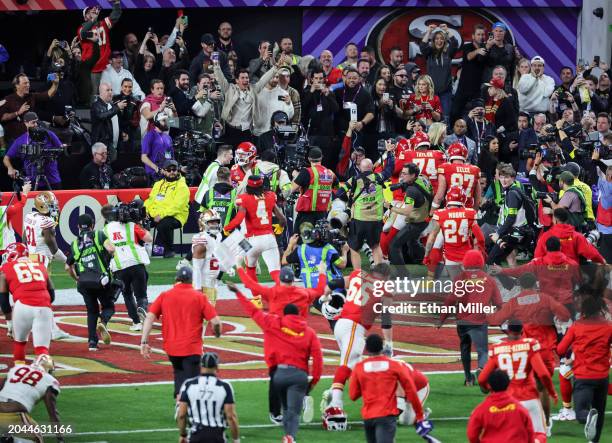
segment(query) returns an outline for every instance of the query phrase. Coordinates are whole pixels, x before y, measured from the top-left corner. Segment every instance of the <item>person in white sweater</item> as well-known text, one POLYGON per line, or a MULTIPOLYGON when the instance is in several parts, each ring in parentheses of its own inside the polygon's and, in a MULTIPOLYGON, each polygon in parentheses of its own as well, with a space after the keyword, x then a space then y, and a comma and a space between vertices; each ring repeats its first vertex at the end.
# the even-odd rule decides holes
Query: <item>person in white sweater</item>
POLYGON ((283 89, 279 86, 279 78, 278 73, 275 73, 268 83, 262 90, 257 93, 257 97, 256 108, 254 114, 254 126, 253 133, 258 139, 258 148, 262 151, 266 149, 272 148, 274 144, 271 125, 271 118, 274 112, 279 111, 285 112, 290 121, 294 114, 294 107, 288 92, 283 89))
POLYGON ((114 93, 120 93, 122 81, 127 78, 131 80, 133 84, 133 96, 143 100, 145 96, 138 83, 135 79, 131 72, 123 67, 123 53, 120 51, 112 51, 111 56, 110 63, 102 73, 100 82, 110 84, 114 93))
POLYGON ((549 103, 549 99, 554 90, 555 83, 553 78, 544 74, 544 69, 545 63, 543 58, 539 56, 534 56, 531 61, 531 69, 529 73, 521 76, 518 85, 519 103, 520 111, 530 113, 530 114, 543 112, 544 113, 548 111, 549 103))

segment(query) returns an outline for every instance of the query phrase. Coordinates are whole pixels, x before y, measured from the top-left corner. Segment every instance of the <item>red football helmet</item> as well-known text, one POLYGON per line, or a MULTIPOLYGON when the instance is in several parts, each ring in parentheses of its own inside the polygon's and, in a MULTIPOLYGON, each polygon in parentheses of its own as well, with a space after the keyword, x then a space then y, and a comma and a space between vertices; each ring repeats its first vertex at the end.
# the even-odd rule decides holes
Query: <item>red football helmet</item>
POLYGON ((241 142, 238 146, 235 152, 235 161, 237 165, 243 166, 248 164, 254 161, 257 155, 257 151, 256 147, 253 143, 249 142, 241 142))
POLYGON ((26 257, 29 255, 27 246, 21 243, 12 243, 7 246, 2 255, 2 259, 3 263, 17 261, 19 258, 26 257))
POLYGON ((468 148, 460 142, 456 142, 451 144, 447 150, 447 155, 449 160, 466 160, 468 155, 468 148))
POLYGON ((461 206, 465 205, 466 200, 466 196, 465 192, 463 188, 455 185, 450 187, 447 192, 446 197, 446 206, 453 205, 461 206))
POLYGON ((427 134, 421 131, 417 131, 414 135, 410 140, 412 148, 413 149, 426 148, 426 149, 430 147, 430 142, 429 138, 427 134))
POLYGON ((412 147, 409 139, 405 138, 401 138, 397 143, 396 148, 396 155, 397 155, 402 152, 412 150, 412 147))

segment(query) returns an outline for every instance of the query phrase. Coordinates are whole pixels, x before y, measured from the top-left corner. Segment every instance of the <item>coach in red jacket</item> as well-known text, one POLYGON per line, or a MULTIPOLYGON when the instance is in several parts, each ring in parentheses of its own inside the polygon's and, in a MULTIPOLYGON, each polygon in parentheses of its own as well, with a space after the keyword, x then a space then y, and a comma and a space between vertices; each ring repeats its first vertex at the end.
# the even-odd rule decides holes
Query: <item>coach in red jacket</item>
POLYGON ((268 314, 257 308, 239 291, 235 284, 227 283, 228 288, 235 293, 244 310, 248 313, 262 330, 264 334, 264 357, 268 367, 277 367, 272 380, 275 390, 282 393, 281 399, 283 408, 283 426, 286 434, 283 441, 290 442, 295 441, 304 397, 318 382, 322 373, 323 361, 320 342, 314 330, 307 326, 305 319, 300 315, 297 307, 292 304, 285 305, 283 316, 268 314), (312 380, 308 383, 309 365, 309 360, 312 356, 313 361, 312 370, 312 380))
POLYGON ((550 237, 555 236, 559 238, 561 242, 561 251, 569 258, 579 263, 582 258, 598 263, 605 264, 604 258, 597 250, 581 233, 577 232, 573 226, 568 224, 569 218, 569 212, 564 208, 556 208, 553 213, 553 220, 554 224, 551 229, 541 234, 538 240, 534 254, 534 258, 543 258, 546 254, 546 242, 550 237))
POLYGON ((492 372, 487 380, 492 392, 484 401, 475 408, 470 417, 467 428, 467 436, 470 443, 498 443, 502 442, 523 443, 532 443, 534 439, 533 426, 528 411, 515 399, 506 392, 510 382, 508 374, 504 370, 497 369, 492 372))

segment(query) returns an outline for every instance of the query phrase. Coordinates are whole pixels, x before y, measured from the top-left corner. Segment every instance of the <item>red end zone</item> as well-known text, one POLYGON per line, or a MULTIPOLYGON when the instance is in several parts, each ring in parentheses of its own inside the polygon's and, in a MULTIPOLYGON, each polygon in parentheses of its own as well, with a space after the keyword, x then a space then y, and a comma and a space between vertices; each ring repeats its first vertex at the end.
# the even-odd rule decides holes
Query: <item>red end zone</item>
MULTIPOLYGON (((56 374, 63 386, 74 385, 157 382, 172 380, 172 369, 162 349, 160 328, 155 328, 150 337, 150 345, 157 351, 148 361, 140 355, 140 333, 129 331, 131 323, 123 305, 117 305, 118 311, 109 324, 113 344, 106 346, 101 343, 98 352, 90 352, 87 346, 86 317, 84 308, 72 306, 54 306, 55 318, 61 328, 74 337, 66 340, 52 342, 50 351, 56 362, 56 374)), ((222 364, 222 376, 227 379, 267 377, 267 369, 263 360, 262 333, 250 318, 245 317, 236 300, 222 300, 217 302, 217 310, 223 321, 223 336, 216 340, 209 329, 203 342, 204 350, 213 350, 219 354, 222 364)), ((451 371, 461 370, 458 339, 454 326, 438 330, 430 326, 408 326, 394 325, 394 345, 396 357, 411 363, 423 371, 451 371)), ((338 348, 326 320, 318 315, 309 315, 308 323, 318 332, 324 352, 324 375, 332 375, 338 363, 339 355, 338 348)), ((8 366, 12 364, 12 344, 3 330, 0 334, 0 363, 8 366)), ((29 343, 27 351, 29 355, 34 351, 29 343)), ((3 320, 0 325, 6 327, 3 320)))

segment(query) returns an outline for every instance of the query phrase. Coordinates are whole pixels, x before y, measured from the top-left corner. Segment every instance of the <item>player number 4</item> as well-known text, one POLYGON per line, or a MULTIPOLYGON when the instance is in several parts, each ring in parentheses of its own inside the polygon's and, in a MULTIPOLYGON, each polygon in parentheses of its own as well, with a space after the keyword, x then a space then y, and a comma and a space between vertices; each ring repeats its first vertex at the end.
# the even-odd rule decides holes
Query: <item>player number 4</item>
POLYGON ((265 200, 259 200, 257 205, 256 216, 260 219, 260 223, 263 225, 271 224, 270 223, 267 212, 266 208, 266 204, 265 200))

